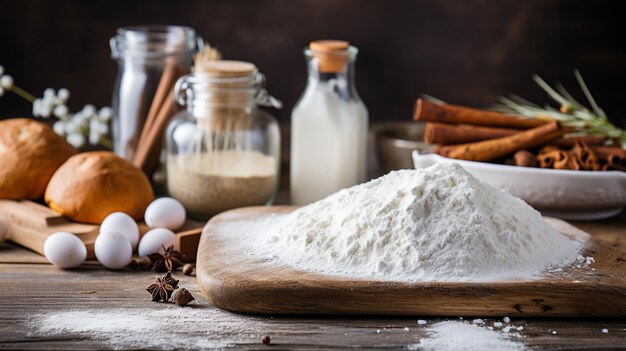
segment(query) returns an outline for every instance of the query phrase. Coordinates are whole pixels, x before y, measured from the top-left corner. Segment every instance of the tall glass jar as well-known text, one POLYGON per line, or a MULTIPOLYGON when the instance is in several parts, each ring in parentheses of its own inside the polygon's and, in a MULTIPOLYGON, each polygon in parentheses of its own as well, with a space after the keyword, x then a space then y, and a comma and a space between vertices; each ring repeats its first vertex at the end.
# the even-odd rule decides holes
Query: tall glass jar
POLYGON ((345 41, 331 40, 312 41, 304 51, 308 66, 308 80, 305 90, 292 112, 290 174, 291 199, 294 204, 303 205, 316 201, 339 190, 366 181, 366 155, 368 120, 368 111, 357 92, 354 79, 354 68, 358 49, 345 41))
POLYGON ((274 199, 278 183, 280 159, 280 136, 278 123, 272 115, 258 108, 259 105, 281 108, 281 103, 270 96, 263 87, 264 77, 253 64, 239 61, 212 61, 196 64, 194 73, 180 78, 175 87, 175 98, 187 109, 175 115, 169 123, 166 133, 166 173, 168 194, 182 203, 191 217, 204 220, 222 211, 240 207, 271 204, 274 199))
POLYGON ((114 152, 120 156, 131 160, 135 152, 140 134, 159 86, 170 89, 178 77, 188 73, 192 63, 194 53, 202 49, 203 43, 192 28, 175 26, 153 26, 134 26, 119 28, 116 35, 110 41, 112 58, 118 61, 119 67, 113 94, 112 104, 114 113, 113 124, 113 130, 114 152), (172 74, 164 74, 167 68, 172 74))

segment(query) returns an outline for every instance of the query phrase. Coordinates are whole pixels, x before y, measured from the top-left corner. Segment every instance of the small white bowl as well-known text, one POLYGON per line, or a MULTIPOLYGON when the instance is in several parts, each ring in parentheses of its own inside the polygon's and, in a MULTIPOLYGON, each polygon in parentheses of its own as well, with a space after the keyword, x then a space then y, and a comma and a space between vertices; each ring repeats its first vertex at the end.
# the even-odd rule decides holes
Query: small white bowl
POLYGON ((619 214, 626 203, 626 172, 614 171, 580 171, 545 169, 494 164, 446 158, 435 154, 421 154, 417 151, 412 151, 413 162, 416 169, 425 168, 437 163, 450 162, 456 162, 469 172, 482 181, 512 194, 522 199, 546 215, 571 220, 594 220, 608 218, 619 214))

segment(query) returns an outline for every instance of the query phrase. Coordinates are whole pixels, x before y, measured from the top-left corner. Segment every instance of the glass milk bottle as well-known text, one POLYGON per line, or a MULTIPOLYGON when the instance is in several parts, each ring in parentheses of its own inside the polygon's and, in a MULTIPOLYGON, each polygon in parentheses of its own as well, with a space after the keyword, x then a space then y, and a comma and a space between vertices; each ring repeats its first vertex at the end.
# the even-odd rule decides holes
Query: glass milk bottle
POLYGON ((358 50, 344 41, 328 40, 312 41, 304 51, 308 65, 308 81, 304 92, 292 111, 290 188, 292 204, 303 205, 316 201, 339 190, 366 181, 366 146, 368 123, 368 111, 357 92, 354 81, 354 66, 358 50))

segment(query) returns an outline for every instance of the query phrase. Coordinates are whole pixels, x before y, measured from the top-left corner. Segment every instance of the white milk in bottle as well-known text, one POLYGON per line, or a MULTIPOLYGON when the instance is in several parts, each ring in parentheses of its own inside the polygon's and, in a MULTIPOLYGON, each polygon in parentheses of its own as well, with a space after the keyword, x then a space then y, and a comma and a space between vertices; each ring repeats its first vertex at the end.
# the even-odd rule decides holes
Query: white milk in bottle
POLYGON ((368 124, 368 111, 357 93, 354 82, 354 65, 358 50, 344 41, 325 40, 311 42, 305 53, 308 65, 308 81, 305 91, 292 111, 291 150, 291 199, 294 204, 303 205, 316 201, 341 189, 363 182, 366 177, 366 144, 368 124))

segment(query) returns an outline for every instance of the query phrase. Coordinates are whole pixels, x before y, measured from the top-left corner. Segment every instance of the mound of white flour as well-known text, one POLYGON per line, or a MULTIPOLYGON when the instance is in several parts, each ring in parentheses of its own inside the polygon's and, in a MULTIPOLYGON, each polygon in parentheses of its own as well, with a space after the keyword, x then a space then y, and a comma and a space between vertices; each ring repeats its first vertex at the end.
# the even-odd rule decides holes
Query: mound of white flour
POLYGON ((270 234, 260 235, 263 254, 284 263, 301 269, 352 277, 375 277, 385 279, 417 281, 487 281, 531 278, 548 269, 569 263, 580 252, 581 244, 563 236, 542 219, 539 213, 520 199, 479 181, 457 164, 438 164, 426 169, 396 171, 369 182, 340 191, 326 198, 297 210, 278 221, 270 234))

